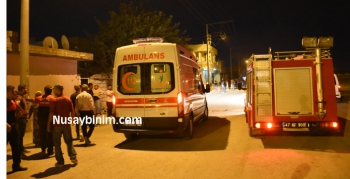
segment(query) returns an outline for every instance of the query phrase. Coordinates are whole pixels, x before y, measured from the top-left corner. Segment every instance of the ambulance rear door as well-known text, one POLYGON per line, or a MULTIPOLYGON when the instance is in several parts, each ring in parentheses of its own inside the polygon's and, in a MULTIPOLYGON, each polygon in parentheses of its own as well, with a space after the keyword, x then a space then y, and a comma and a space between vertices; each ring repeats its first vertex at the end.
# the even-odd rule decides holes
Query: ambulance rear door
POLYGON ((134 45, 127 48, 123 48, 118 52, 117 50, 117 55, 115 63, 117 64, 116 70, 116 74, 117 78, 116 81, 117 85, 116 105, 116 117, 144 117, 145 113, 144 88, 145 75, 144 66, 144 60, 143 56, 145 47, 143 46, 134 45))
POLYGON ((175 82, 177 70, 176 71, 177 62, 177 55, 175 45, 166 43, 161 44, 156 44, 145 46, 145 54, 153 54, 158 53, 160 57, 146 59, 144 67, 145 75, 145 84, 144 88, 145 102, 145 117, 151 119, 152 123, 146 124, 147 128, 158 129, 163 129, 176 128, 178 123, 177 120, 178 115, 177 96, 177 87, 175 82))

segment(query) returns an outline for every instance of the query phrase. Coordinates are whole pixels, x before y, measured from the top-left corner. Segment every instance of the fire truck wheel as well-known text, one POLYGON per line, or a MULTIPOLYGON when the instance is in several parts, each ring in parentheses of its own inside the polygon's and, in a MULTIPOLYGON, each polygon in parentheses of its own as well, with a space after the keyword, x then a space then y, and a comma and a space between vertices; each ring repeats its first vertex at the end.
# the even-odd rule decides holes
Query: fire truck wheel
POLYGON ((336 98, 337 103, 340 103, 341 102, 341 98, 336 98))
POLYGON ((265 131, 262 129, 254 129, 251 127, 249 127, 249 135, 250 137, 254 137, 261 136, 265 134, 265 131))
POLYGON ((124 133, 125 138, 128 140, 132 140, 136 138, 137 137, 137 133, 124 133))

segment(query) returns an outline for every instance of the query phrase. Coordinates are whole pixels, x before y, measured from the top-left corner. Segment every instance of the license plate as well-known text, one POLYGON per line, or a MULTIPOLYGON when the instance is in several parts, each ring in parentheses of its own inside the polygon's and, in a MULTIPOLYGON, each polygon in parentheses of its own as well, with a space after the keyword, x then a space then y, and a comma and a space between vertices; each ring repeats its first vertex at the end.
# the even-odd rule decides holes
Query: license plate
POLYGON ((308 127, 308 123, 306 122, 284 122, 283 124, 283 128, 306 128, 308 127))

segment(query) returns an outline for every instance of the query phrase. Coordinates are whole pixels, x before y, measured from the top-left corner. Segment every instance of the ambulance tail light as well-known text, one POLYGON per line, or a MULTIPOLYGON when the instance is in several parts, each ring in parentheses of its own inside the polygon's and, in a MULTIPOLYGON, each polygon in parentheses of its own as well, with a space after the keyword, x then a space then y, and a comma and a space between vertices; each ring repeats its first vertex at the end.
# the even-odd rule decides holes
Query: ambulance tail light
POLYGON ((179 117, 183 117, 184 115, 184 102, 183 93, 181 92, 179 92, 177 96, 178 108, 178 115, 179 117))
POLYGON ((116 98, 113 94, 112 101, 114 106, 116 103, 116 98))

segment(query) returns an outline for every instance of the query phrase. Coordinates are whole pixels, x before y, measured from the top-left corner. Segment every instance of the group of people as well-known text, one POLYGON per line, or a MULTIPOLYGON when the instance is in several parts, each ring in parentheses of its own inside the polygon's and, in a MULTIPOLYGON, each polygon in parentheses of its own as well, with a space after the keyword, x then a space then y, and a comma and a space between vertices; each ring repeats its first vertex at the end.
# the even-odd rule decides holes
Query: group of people
MULTIPOLYGON (((33 114, 33 142, 36 146, 40 146, 43 154, 49 156, 54 154, 57 161, 55 167, 62 167, 64 163, 61 147, 61 139, 62 135, 67 146, 68 154, 72 163, 78 164, 77 154, 74 148, 71 128, 71 124, 53 124, 53 116, 68 117, 73 117, 77 116, 84 117, 92 117, 101 113, 101 96, 103 92, 96 84, 93 89, 93 84, 89 83, 90 84, 74 85, 75 92, 69 98, 63 94, 63 86, 59 85, 52 86, 48 85, 44 87, 44 95, 41 91, 37 91, 34 98, 30 99, 25 97, 27 93, 27 89, 26 85, 19 85, 16 93, 15 86, 7 85, 7 143, 11 144, 13 163, 12 167, 13 171, 22 171, 28 169, 21 166, 21 157, 24 157, 29 151, 24 148, 23 140, 28 120, 33 114), (27 102, 31 103, 30 108, 27 107, 27 102)), ((95 124, 86 124, 81 124, 76 125, 77 139, 81 138, 80 135, 80 125, 83 135, 82 139, 87 145, 91 143, 90 138, 94 130, 95 124)), ((110 84, 107 91, 107 98, 108 116, 112 116, 112 100, 113 92, 110 84)))
POLYGON ((241 90, 242 88, 242 82, 243 81, 239 80, 234 81, 232 78, 230 81, 230 83, 226 80, 222 79, 219 83, 215 80, 214 85, 215 83, 215 87, 218 91, 220 86, 221 88, 222 93, 224 93, 229 89, 235 89, 235 85, 237 88, 237 89, 241 90))

